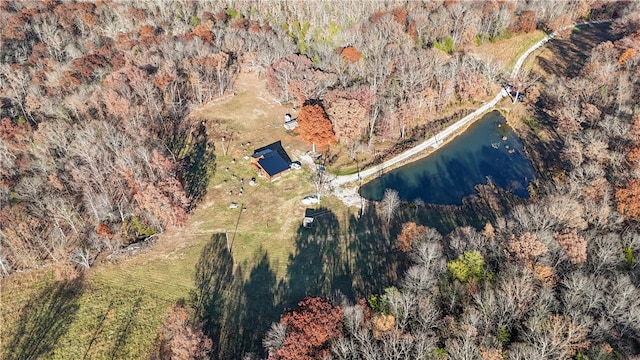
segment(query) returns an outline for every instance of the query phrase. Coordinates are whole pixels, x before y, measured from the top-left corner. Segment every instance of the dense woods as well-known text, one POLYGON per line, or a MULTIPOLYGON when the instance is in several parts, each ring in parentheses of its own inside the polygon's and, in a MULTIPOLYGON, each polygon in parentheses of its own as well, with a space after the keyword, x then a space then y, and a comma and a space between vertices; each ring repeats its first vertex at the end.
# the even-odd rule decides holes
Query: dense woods
MULTIPOLYGON (((408 267, 401 284, 353 303, 338 296, 330 301, 312 296, 300 301, 298 309, 287 310, 264 337, 265 355, 272 359, 380 359, 397 358, 508 359, 621 358, 640 355, 640 273, 636 258, 640 252, 640 115, 635 94, 640 90, 640 10, 636 4, 593 1, 523 1, 336 2, 190 1, 150 2, 80 2, 51 0, 40 2, 0 1, 0 276, 53 263, 72 263, 81 269, 134 242, 149 240, 169 227, 180 226, 203 197, 215 168, 213 137, 220 135, 216 127, 190 115, 192 110, 232 90, 234 79, 242 66, 264 79, 275 101, 292 105, 299 113, 297 135, 320 151, 345 152, 352 161, 361 155, 370 163, 376 161, 375 145, 423 138, 441 128, 447 120, 499 90, 502 82, 516 80, 527 86, 532 78, 508 79, 506 64, 471 53, 472 47, 538 29, 553 31, 578 20, 616 18, 611 27, 620 39, 599 44, 575 77, 555 77, 530 92, 527 103, 536 118, 528 121, 542 156, 541 178, 530 187, 532 198, 498 215, 481 230, 465 226, 445 235, 414 221, 398 224, 395 216, 403 205, 391 191, 381 205, 385 226, 398 228, 397 248, 408 267)), ((158 358, 208 357, 216 345, 204 336, 207 331, 188 307, 176 306, 169 311, 158 338, 158 358)))

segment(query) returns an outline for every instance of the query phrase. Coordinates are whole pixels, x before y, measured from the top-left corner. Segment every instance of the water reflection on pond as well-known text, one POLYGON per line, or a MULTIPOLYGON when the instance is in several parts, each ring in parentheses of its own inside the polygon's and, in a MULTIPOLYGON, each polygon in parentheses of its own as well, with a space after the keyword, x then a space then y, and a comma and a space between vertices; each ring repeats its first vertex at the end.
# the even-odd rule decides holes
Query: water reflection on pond
POLYGON ((489 178, 495 184, 523 198, 528 197, 527 184, 535 178, 535 173, 523 150, 523 145, 510 128, 506 125, 505 120, 499 112, 493 111, 474 123, 470 128, 434 153, 427 157, 391 171, 361 187, 361 195, 370 200, 380 201, 386 188, 397 190, 402 200, 411 201, 419 198, 428 203, 459 205, 463 198, 476 193, 474 187, 478 184, 486 184, 489 178))

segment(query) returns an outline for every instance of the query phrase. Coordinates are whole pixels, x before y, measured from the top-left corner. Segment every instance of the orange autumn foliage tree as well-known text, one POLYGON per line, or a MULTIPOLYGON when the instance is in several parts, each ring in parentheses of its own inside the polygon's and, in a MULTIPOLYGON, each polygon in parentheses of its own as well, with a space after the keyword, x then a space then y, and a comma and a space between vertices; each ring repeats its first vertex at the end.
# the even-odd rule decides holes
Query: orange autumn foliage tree
POLYGON ((559 244, 565 252, 571 263, 575 264, 579 264, 587 262, 587 245, 586 241, 583 237, 578 235, 575 229, 566 229, 560 233, 555 233, 554 237, 559 244))
POLYGON ((556 283, 556 276, 553 267, 545 265, 540 264, 536 264, 533 270, 533 275, 535 279, 539 281, 544 285, 550 287, 554 287, 556 283))
POLYGON ((341 55, 344 60, 344 61, 353 63, 357 62, 361 59, 362 55, 361 54, 355 47, 351 46, 347 46, 341 51, 341 55))
POLYGON ((413 243, 416 238, 422 233, 426 230, 426 226, 418 225, 414 222, 408 222, 403 225, 402 230, 400 234, 397 239, 397 246, 402 252, 406 252, 410 250, 413 243))
POLYGON ((626 187, 617 189, 615 193, 615 197, 617 201, 617 211, 629 218, 636 219, 640 214, 640 179, 632 179, 628 182, 626 187))
POLYGON ((547 248, 544 243, 538 240, 537 236, 534 233, 526 232, 518 236, 512 234, 510 239, 507 244, 507 249, 512 256, 517 260, 527 264, 533 264, 537 258, 547 253, 547 248))
POLYGON ((635 55, 636 51, 636 50, 632 48, 628 48, 623 52, 618 61, 619 66, 620 65, 623 65, 626 61, 635 55))
POLYGON ((210 29, 203 25, 199 25, 195 27, 193 31, 193 35, 195 35, 201 38, 203 42, 207 44, 211 44, 213 41, 213 33, 210 29))
POLYGON ((317 151, 327 151, 329 146, 336 143, 335 133, 334 133, 332 124, 327 117, 323 108, 319 105, 315 104, 316 105, 307 105, 303 106, 297 118, 298 126, 295 131, 301 135, 302 139, 309 144, 315 144, 317 151))
POLYGON ((282 347, 270 355, 268 359, 273 360, 300 360, 323 359, 328 353, 327 346, 330 340, 337 338, 341 333, 343 309, 341 307, 332 305, 329 301, 319 297, 309 297, 298 303, 298 309, 284 314, 281 318, 280 323, 286 325, 287 333, 282 347))
POLYGON ((517 30, 523 32, 528 33, 532 32, 536 30, 537 23, 535 11, 527 10, 522 13, 518 18, 517 26, 517 30))
POLYGON ((156 42, 155 33, 156 35, 156 30, 153 26, 149 25, 143 25, 140 29, 139 39, 142 44, 151 44, 156 42))

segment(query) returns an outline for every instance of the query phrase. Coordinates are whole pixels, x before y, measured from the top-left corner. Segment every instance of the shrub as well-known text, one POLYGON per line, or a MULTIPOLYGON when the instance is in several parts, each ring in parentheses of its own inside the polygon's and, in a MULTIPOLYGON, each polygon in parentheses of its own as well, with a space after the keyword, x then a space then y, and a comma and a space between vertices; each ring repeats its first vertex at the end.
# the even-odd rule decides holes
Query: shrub
POLYGON ((476 250, 465 252, 458 257, 458 259, 448 262, 447 267, 451 275, 460 282, 465 283, 469 280, 472 279, 480 280, 486 278, 488 274, 484 267, 484 259, 480 252, 476 250))
POLYGON ((455 50, 455 45, 453 39, 449 36, 448 36, 443 39, 434 42, 433 45, 435 48, 449 54, 453 53, 455 50))

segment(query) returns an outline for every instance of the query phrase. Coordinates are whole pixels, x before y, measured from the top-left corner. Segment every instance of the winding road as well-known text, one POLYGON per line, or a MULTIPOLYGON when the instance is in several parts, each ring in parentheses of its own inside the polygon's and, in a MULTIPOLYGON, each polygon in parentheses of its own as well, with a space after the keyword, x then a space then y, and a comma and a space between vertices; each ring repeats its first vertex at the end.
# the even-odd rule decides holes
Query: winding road
MULTIPOLYGON (((334 190, 334 194, 349 206, 362 206, 364 201, 358 194, 358 184, 352 184, 373 176, 381 174, 387 169, 414 157, 430 147, 437 149, 445 140, 470 124, 475 120, 488 111, 494 108, 497 103, 509 94, 503 89, 491 100, 484 104, 473 112, 464 117, 434 136, 394 157, 382 163, 368 169, 362 170, 355 174, 339 176, 335 177, 331 182, 331 186, 334 190)), ((590 21, 566 26, 557 31, 550 34, 535 44, 522 54, 516 63, 511 73, 511 78, 514 78, 519 72, 522 66, 529 55, 555 37, 557 33, 575 27, 610 22, 612 20, 600 20, 598 21, 590 21)))

